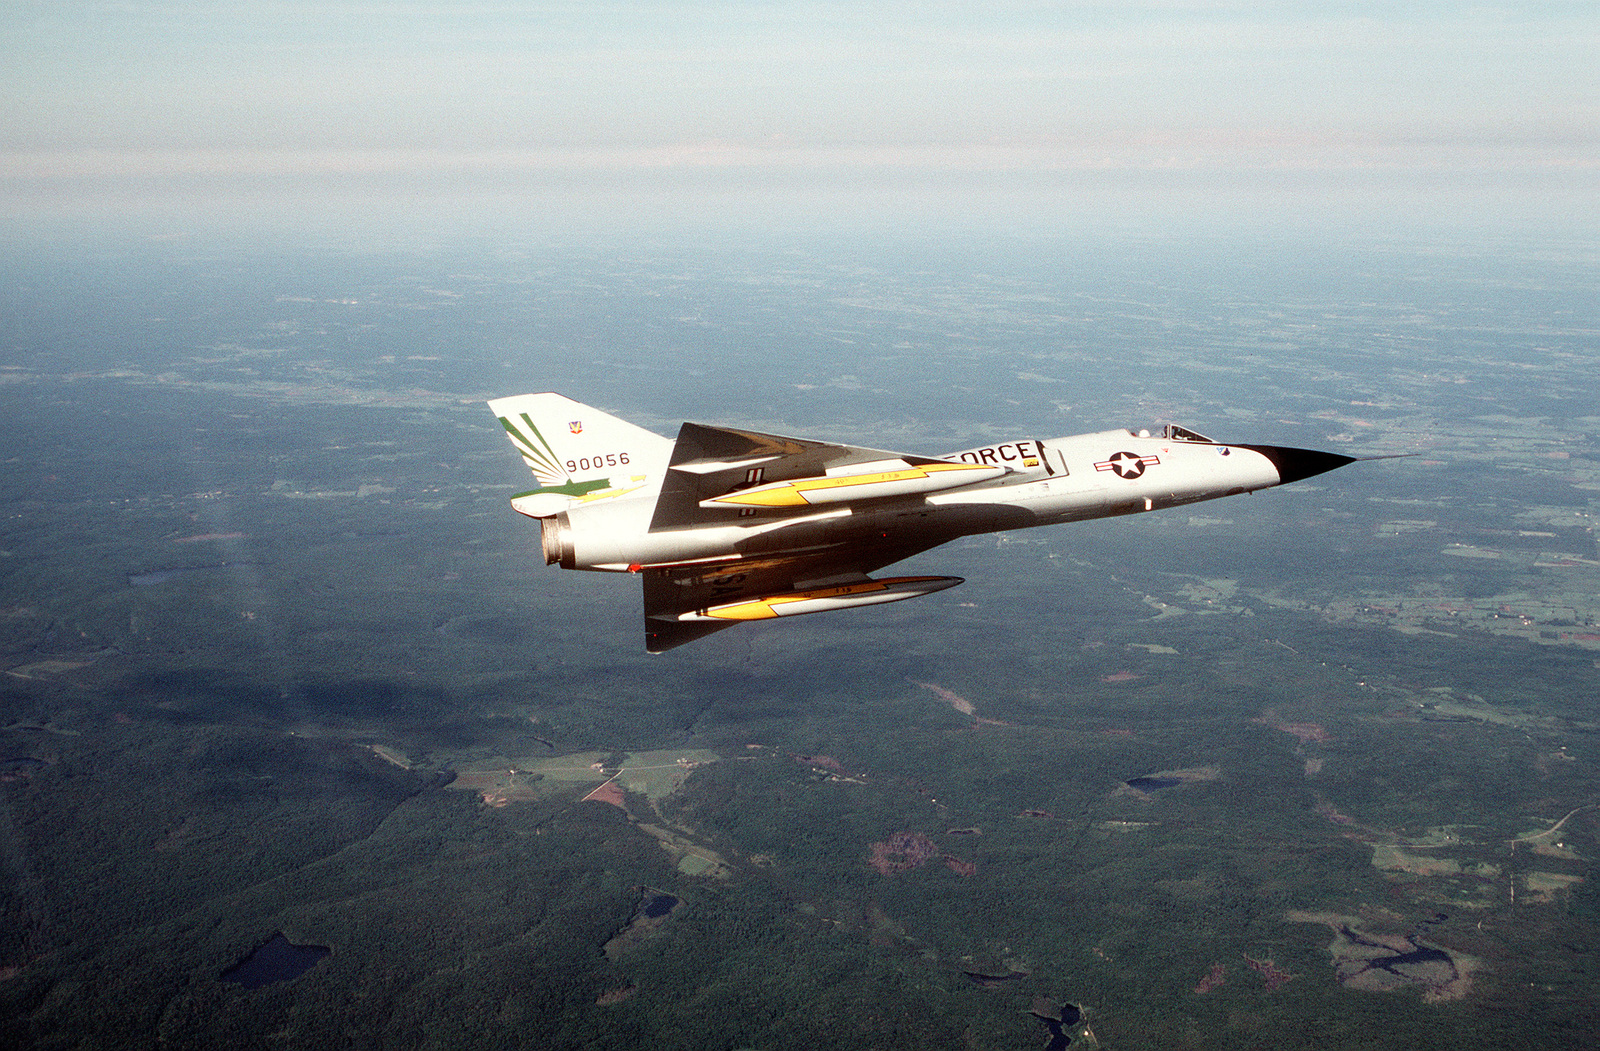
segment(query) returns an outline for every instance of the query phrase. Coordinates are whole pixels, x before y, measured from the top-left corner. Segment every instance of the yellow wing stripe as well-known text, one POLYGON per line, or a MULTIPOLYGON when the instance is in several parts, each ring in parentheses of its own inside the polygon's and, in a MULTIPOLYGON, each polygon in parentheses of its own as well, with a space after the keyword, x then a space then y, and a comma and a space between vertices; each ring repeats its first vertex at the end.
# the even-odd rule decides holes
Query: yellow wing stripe
POLYGON ((972 464, 931 464, 899 470, 864 474, 800 479, 771 488, 762 488, 746 492, 736 492, 717 498, 718 503, 765 507, 791 507, 808 505, 805 494, 809 492, 832 491, 854 487, 926 479, 935 474, 954 471, 987 471, 988 467, 972 464))
POLYGON ((882 591, 886 589, 886 584, 877 581, 864 582, 795 592, 753 600, 748 602, 715 607, 707 610, 706 615, 720 619, 739 621, 748 621, 777 618, 779 614, 772 607, 779 605, 819 599, 832 598, 882 591))

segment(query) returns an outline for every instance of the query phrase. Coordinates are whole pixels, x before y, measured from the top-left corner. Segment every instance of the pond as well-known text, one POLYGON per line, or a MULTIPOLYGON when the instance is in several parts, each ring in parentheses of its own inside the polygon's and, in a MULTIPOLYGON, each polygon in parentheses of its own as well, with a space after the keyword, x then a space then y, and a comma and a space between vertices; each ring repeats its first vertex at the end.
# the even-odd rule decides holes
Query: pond
POLYGON ((248 990, 297 978, 331 953, 330 947, 313 945, 294 945, 280 932, 219 977, 221 981, 240 985, 248 990))
POLYGON ((1175 786, 1182 783, 1184 779, 1173 777, 1149 776, 1140 776, 1124 782, 1127 787, 1144 792, 1151 792, 1175 786))

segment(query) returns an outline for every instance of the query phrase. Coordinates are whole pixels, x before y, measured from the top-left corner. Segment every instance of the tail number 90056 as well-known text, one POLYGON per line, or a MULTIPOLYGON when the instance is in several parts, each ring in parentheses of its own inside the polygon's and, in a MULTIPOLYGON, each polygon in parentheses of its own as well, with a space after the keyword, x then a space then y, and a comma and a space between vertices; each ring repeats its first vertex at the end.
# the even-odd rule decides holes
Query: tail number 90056
POLYGON ((566 468, 571 473, 576 473, 630 464, 629 453, 625 452, 598 454, 593 456, 566 461, 566 468))

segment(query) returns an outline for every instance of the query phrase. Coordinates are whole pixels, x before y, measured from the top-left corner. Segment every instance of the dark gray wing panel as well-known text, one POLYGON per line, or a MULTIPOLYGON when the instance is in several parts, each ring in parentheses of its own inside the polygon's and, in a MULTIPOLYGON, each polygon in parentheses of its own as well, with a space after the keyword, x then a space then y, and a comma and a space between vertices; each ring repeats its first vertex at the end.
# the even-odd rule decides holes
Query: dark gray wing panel
POLYGON ((734 627, 739 622, 729 621, 718 622, 712 621, 686 622, 645 617, 645 640, 647 653, 662 653, 730 627, 734 627))
MULTIPOLYGON (((738 623, 678 619, 680 615, 719 605, 796 591, 820 583, 852 583, 867 579, 867 574, 976 529, 946 526, 938 534, 925 533, 918 513, 861 516, 844 536, 836 523, 813 522, 816 508, 703 508, 699 503, 742 487, 823 475, 830 468, 895 459, 914 465, 944 463, 936 458, 684 422, 680 430, 650 526, 652 532, 717 524, 766 525, 788 517, 801 520, 773 531, 755 531, 734 549, 746 557, 730 562, 646 568, 642 575, 647 650, 660 653, 738 623)), ((975 507, 973 515, 993 514, 975 507)))
POLYGON ((739 622, 681 621, 677 616, 718 605, 800 590, 820 582, 841 583, 865 581, 868 573, 944 543, 950 537, 931 538, 893 545, 847 544, 830 550, 799 555, 778 555, 729 563, 650 568, 642 571, 646 645, 648 652, 658 653, 687 643, 739 622))
MULTIPOLYGON (((702 508, 699 503, 745 486, 823 475, 829 468, 895 458, 914 465, 940 463, 936 458, 687 423, 682 424, 651 524, 651 531, 730 522, 749 522, 753 513, 735 508, 702 508)), ((808 509, 760 510, 761 518, 790 517, 808 509)))

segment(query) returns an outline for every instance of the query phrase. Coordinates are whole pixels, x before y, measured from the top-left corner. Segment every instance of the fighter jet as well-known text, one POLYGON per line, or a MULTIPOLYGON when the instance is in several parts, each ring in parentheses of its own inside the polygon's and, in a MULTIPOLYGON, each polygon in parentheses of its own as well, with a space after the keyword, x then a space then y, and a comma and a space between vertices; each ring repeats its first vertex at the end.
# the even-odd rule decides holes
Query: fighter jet
POLYGON ((511 497, 512 509, 539 521, 544 561, 569 569, 632 573, 642 577, 646 649, 660 653, 737 624, 904 600, 930 594, 964 582, 953 576, 871 577, 871 573, 963 536, 1146 512, 1269 488, 1330 471, 1358 459, 1335 453, 1257 444, 1227 444, 1170 423, 1157 433, 1119 429, 1044 440, 1021 437, 941 456, 925 456, 685 422, 673 441, 557 393, 536 393, 487 402, 540 485, 511 497))

